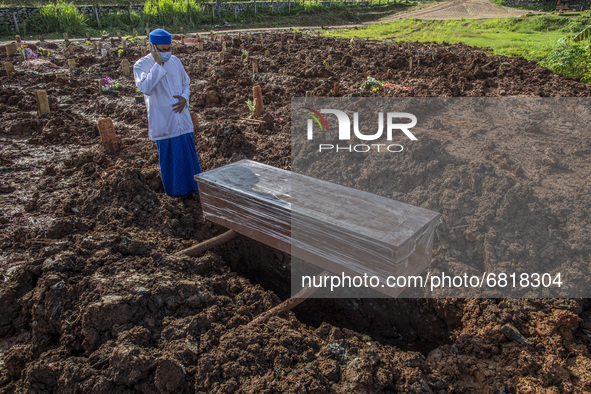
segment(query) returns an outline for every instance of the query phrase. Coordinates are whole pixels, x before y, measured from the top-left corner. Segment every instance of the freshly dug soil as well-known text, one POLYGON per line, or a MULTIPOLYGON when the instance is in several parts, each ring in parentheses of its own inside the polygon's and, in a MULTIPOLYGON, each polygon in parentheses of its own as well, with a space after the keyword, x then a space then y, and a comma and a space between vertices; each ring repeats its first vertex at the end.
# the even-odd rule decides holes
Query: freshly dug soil
MULTIPOLYGON (((136 101, 134 80, 121 75, 119 57, 102 58, 86 44, 76 49, 77 69, 64 79, 55 77, 68 69, 63 46, 41 61, 14 61, 17 74, 12 77, 0 72, 0 162, 3 174, 0 189, 0 274, 0 386, 4 392, 88 391, 93 392, 275 392, 538 392, 545 389, 555 392, 591 390, 591 304, 589 300, 545 299, 309 300, 287 315, 275 317, 265 324, 248 324, 257 315, 288 297, 289 257, 242 237, 199 258, 178 257, 175 252, 225 231, 203 219, 198 196, 181 201, 164 195, 155 144, 147 139, 146 107, 136 101), (103 150, 95 121, 108 115, 114 122, 122 149, 110 155, 103 150), (97 80, 108 76, 121 82, 118 97, 99 95, 97 80), (46 89, 53 113, 37 117, 34 90, 46 89)), ((520 59, 490 56, 483 50, 462 45, 390 44, 288 35, 283 46, 279 35, 228 37, 223 64, 218 60, 222 42, 205 40, 203 53, 190 44, 177 51, 191 78, 191 111, 199 114, 200 126, 194 138, 204 171, 247 158, 290 170, 290 99, 311 90, 315 96, 329 96, 336 81, 343 96, 591 96, 591 87, 520 59), (262 87, 265 110, 273 119, 272 127, 245 120, 250 114, 246 104, 256 83, 262 87), (409 88, 375 92, 358 90, 368 74, 409 88), (252 75, 251 58, 258 58, 260 74, 252 75), (201 58, 205 69, 196 67, 201 58)), ((445 134, 425 135, 396 172, 395 189, 383 184, 384 195, 441 212, 434 248, 434 266, 441 261, 482 259, 485 264, 524 259, 566 259, 576 264, 589 264, 590 135, 558 140, 549 130, 545 133, 524 133, 497 144, 493 134, 458 141, 445 134), (547 143, 558 148, 520 156, 522 147, 547 143), (493 214, 492 227, 462 219, 493 214)), ((139 43, 131 43, 122 56, 132 63, 140 56, 139 43)))

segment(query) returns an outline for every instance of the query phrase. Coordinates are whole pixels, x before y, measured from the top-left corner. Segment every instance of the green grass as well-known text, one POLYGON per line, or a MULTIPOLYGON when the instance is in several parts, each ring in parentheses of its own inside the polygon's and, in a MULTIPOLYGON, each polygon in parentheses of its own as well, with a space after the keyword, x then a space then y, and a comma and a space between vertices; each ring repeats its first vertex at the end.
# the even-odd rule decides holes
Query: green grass
MULTIPOLYGON (((46 39, 61 38, 63 32, 68 32, 71 38, 81 38, 88 32, 94 37, 104 33, 112 35, 118 32, 129 35, 135 27, 141 35, 145 34, 145 25, 152 28, 160 27, 177 34, 182 26, 186 32, 215 30, 218 24, 217 17, 213 17, 212 12, 204 10, 200 3, 191 0, 191 17, 190 21, 187 12, 187 1, 158 0, 146 1, 145 13, 132 12, 132 21, 126 11, 119 12, 101 16, 102 28, 98 28, 94 17, 87 18, 74 14, 70 4, 60 0, 57 6, 46 6, 50 12, 47 16, 32 17, 27 23, 28 31, 20 36, 31 36, 35 38, 42 33, 46 39), (158 15, 155 4, 159 4, 160 18, 158 15)), ((374 6, 356 5, 344 6, 340 1, 333 1, 331 8, 309 3, 293 3, 289 14, 287 8, 276 9, 273 13, 267 8, 259 8, 256 15, 251 11, 236 18, 233 12, 222 13, 221 21, 230 24, 220 26, 219 29, 294 26, 318 26, 341 25, 370 21, 417 8, 415 3, 404 0, 381 0, 374 0, 374 6)), ((11 40, 14 36, 5 31, 0 31, 0 40, 11 40)))
POLYGON ((530 60, 538 61, 546 57, 556 44, 558 40, 568 34, 575 34, 591 24, 591 16, 587 12, 574 17, 565 17, 548 14, 514 18, 498 18, 482 20, 467 19, 459 20, 419 20, 413 19, 393 21, 388 23, 372 25, 366 27, 326 32, 326 35, 348 38, 393 39, 397 41, 462 43, 473 46, 490 48, 494 54, 509 56, 520 56, 530 60))

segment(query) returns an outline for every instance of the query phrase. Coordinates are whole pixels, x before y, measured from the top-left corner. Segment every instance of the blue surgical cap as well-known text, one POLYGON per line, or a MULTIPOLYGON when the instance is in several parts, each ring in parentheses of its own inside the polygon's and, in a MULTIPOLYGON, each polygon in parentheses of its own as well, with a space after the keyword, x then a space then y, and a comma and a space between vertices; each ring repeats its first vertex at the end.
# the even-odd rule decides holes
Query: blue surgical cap
POLYGON ((149 33, 149 42, 154 44, 156 45, 160 45, 171 44, 172 40, 171 38, 171 34, 166 31, 162 29, 156 29, 149 33))

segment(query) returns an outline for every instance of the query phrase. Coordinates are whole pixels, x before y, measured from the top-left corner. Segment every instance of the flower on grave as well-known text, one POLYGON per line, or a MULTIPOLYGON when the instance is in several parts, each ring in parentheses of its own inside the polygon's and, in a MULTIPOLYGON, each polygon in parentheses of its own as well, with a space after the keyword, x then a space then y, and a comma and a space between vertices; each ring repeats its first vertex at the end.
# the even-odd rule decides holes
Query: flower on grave
POLYGON ((385 82, 387 83, 382 84, 382 87, 392 89, 398 89, 408 91, 412 90, 408 87, 398 84, 396 84, 389 82, 385 82))
POLYGON ((122 56, 124 51, 123 49, 119 49, 117 52, 119 57, 120 57, 122 56))
POLYGON ((364 90, 369 89, 375 92, 380 89, 381 85, 381 83, 374 78, 368 75, 366 79, 360 86, 360 90, 364 90))
POLYGON ((19 48, 23 57, 23 59, 35 59, 38 57, 36 53, 29 48, 29 47, 25 45, 21 45, 19 48))
POLYGON ((102 91, 107 91, 116 90, 119 88, 120 84, 116 81, 111 78, 107 77, 105 77, 104 79, 103 77, 104 86, 101 87, 102 91))

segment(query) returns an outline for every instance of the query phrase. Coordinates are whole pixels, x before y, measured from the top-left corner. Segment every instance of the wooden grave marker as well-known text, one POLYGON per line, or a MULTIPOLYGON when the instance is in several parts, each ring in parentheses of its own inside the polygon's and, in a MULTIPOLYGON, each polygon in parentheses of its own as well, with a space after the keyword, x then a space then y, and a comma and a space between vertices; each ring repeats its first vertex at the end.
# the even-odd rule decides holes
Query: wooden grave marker
POLYGON ((111 119, 107 117, 107 118, 98 119, 97 124, 101 140, 106 151, 110 153, 118 151, 119 145, 115 132, 113 123, 111 119))
POLYGON ((10 56, 14 55, 16 52, 16 45, 11 43, 12 44, 6 44, 5 47, 7 55, 10 56))
POLYGON ((264 109, 262 91, 261 86, 257 85, 253 87, 253 95, 255 103, 255 107, 254 116, 256 118, 260 117, 263 115, 264 109))
POLYGON ((130 63, 128 59, 123 59, 121 62, 122 72, 124 76, 129 76, 131 75, 130 68, 130 63))
POLYGON ((15 74, 14 67, 12 62, 4 62, 5 69, 9 77, 15 74))
POLYGON ((199 119, 197 113, 191 112, 190 114, 194 128, 194 131, 196 131, 198 130, 200 126, 199 123, 199 119))
POLYGON ((51 113, 47 94, 45 90, 35 90, 35 94, 38 106, 38 115, 40 116, 51 113))

